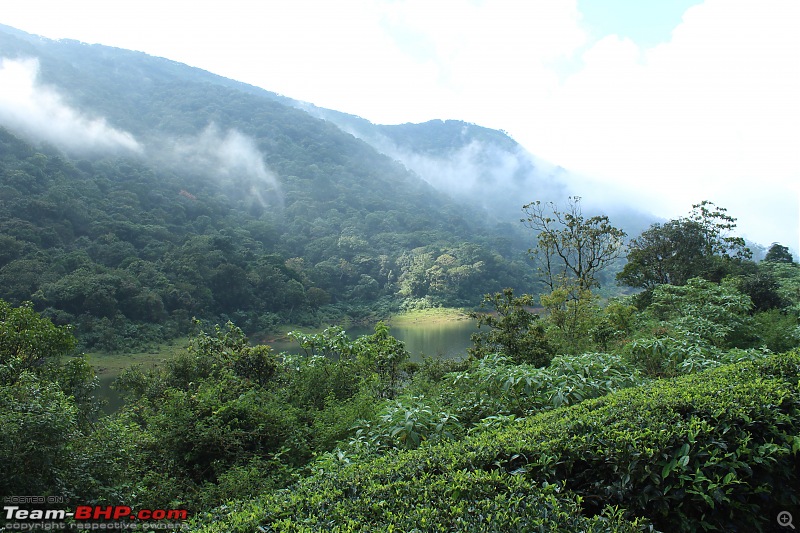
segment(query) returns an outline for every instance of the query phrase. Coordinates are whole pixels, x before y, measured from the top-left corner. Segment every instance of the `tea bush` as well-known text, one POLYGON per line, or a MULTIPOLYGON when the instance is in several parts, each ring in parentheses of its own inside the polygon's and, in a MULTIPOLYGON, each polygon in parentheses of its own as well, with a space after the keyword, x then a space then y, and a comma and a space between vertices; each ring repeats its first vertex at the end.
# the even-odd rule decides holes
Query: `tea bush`
POLYGON ((515 365, 505 356, 494 354, 473 362, 472 366, 464 371, 452 374, 450 382, 443 392, 445 402, 456 411, 464 423, 476 423, 488 416, 512 414, 516 416, 523 416, 543 410, 574 404, 590 398, 595 398, 611 392, 643 383, 644 379, 635 367, 616 354, 596 354, 564 355, 555 357, 547 368, 540 368, 530 365, 515 365))
POLYGON ((800 353, 794 352, 734 364, 624 390, 487 429, 454 441, 446 441, 365 461, 327 460, 326 465, 291 488, 263 495, 256 500, 221 509, 199 518, 199 531, 365 531, 369 530, 432 531, 633 531, 649 522, 660 531, 764 531, 780 510, 797 508, 799 491, 800 395, 798 388, 800 353))

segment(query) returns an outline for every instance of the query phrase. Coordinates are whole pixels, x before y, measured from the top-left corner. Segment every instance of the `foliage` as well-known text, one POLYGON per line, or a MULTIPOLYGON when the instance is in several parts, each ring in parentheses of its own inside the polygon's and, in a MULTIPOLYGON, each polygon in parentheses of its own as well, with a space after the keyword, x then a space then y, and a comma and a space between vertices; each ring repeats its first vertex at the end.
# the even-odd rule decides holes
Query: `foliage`
POLYGON ((622 352, 647 375, 659 377, 676 375, 693 366, 707 367, 702 361, 715 361, 724 356, 725 352, 733 348, 748 348, 757 344, 758 340, 752 328, 752 320, 749 314, 752 304, 748 296, 738 291, 736 279, 728 279, 718 284, 699 278, 692 278, 683 286, 659 285, 652 292, 652 304, 638 316, 638 327, 631 334, 632 339, 622 346, 622 352))
POLYGON ((797 506, 800 403, 797 386, 800 355, 795 353, 735 364, 684 377, 652 383, 535 416, 516 423, 480 432, 455 442, 446 442, 365 462, 327 461, 325 469, 305 478, 289 491, 265 494, 253 501, 236 504, 201 517, 202 531, 249 531, 261 527, 268 531, 341 530, 408 528, 476 530, 509 529, 519 523, 522 530, 586 530, 604 523, 604 530, 631 526, 619 519, 651 520, 657 530, 682 531, 738 529, 761 530, 771 524, 779 510, 797 506), (569 522, 563 523, 562 505, 571 501, 580 505, 571 509, 569 522), (544 509, 542 496, 559 496, 544 509), (603 514, 618 517, 612 522, 596 522, 603 514), (482 490, 489 479, 491 488, 482 490), (528 504, 521 506, 523 494, 528 504))
POLYGON ((541 295, 540 300, 547 313, 546 320, 548 338, 559 352, 575 354, 591 348, 592 334, 598 324, 600 310, 596 303, 598 299, 590 290, 576 287, 559 286, 550 293, 541 295))
POLYGON ((704 239, 705 257, 720 256, 725 258, 736 257, 749 260, 753 255, 747 247, 743 238, 729 235, 736 227, 736 219, 727 214, 727 209, 716 205, 705 199, 701 203, 693 205, 689 218, 701 226, 704 239))
POLYGON ((58 384, 41 380, 26 371, 10 384, 3 384, 0 388, 0 420, 4 435, 0 442, 0 467, 4 473, 0 485, 3 494, 26 494, 59 495, 74 493, 70 478, 76 466, 73 462, 75 457, 70 453, 71 443, 79 440, 81 436, 78 421, 77 409, 73 401, 61 391, 58 384))
POLYGON ((603 351, 608 351, 612 346, 624 344, 634 328, 637 309, 626 299, 611 299, 601 309, 594 321, 594 325, 590 328, 589 333, 596 346, 603 351))
POLYGON ((4 494, 29 494, 52 495, 92 502, 105 498, 115 500, 114 488, 121 473, 108 465, 116 453, 121 454, 130 448, 95 446, 92 436, 101 433, 106 424, 97 422, 98 402, 94 395, 97 384, 93 370, 83 357, 63 358, 74 349, 75 341, 68 327, 55 325, 32 310, 30 304, 14 307, 0 299, 0 425, 3 429, 3 437, 0 441, 0 469, 3 473, 0 490, 4 494))
POLYGON ((796 314, 790 311, 773 309, 753 315, 753 325, 754 333, 758 335, 759 344, 776 353, 784 352, 800 346, 800 323, 796 314))
POLYGON ((377 374, 380 388, 378 392, 378 397, 393 399, 397 393, 400 383, 403 366, 408 360, 410 356, 403 343, 390 335, 388 326, 382 321, 375 325, 374 334, 360 337, 356 340, 357 360, 367 371, 377 374))
POLYGON ((531 279, 521 256, 524 248, 515 231, 463 213, 461 205, 439 193, 401 165, 327 121, 319 120, 278 95, 140 54, 72 43, 43 41, 1 31, 2 49, 40 58, 42 80, 72 97, 70 104, 136 137, 144 150, 134 158, 117 153, 61 152, 51 146, 39 145, 0 127, 0 297, 17 306, 25 300, 60 325, 71 323, 82 347, 111 352, 159 342, 191 332, 193 316, 214 323, 234 322, 250 335, 263 335, 286 323, 314 327, 347 319, 374 321, 397 309, 405 299, 436 305, 470 305, 487 290, 524 286, 531 279), (214 163, 215 138, 250 140, 252 150, 240 153, 265 172, 253 177, 246 164, 235 172, 214 163), (206 166, 181 155, 193 144, 203 145, 206 166))
POLYGON ((28 301, 19 307, 14 307, 0 299, 0 370, 0 385, 8 385, 17 382, 25 371, 41 374, 61 362, 61 357, 73 351, 75 347, 75 340, 68 326, 55 326, 50 320, 43 318, 32 309, 32 305, 28 301))
POLYGON ((628 262, 617 275, 618 281, 629 286, 650 290, 661 284, 683 285, 691 278, 698 277, 719 282, 725 275, 736 273, 736 265, 752 256, 743 239, 729 234, 736 228, 736 219, 727 214, 727 210, 707 200, 693 206, 693 210, 688 217, 671 220, 663 224, 653 224, 638 237, 631 240, 628 246, 628 262))
POLYGON ((635 368, 620 356, 605 354, 585 354, 578 356, 556 356, 547 368, 515 364, 502 355, 491 355, 473 362, 466 370, 454 373, 447 377, 448 386, 442 393, 442 403, 458 415, 464 424, 481 424, 485 419, 499 415, 513 415, 517 417, 524 417, 541 411, 581 402, 587 399, 601 396, 617 390, 642 384, 643 379, 635 368))
POLYGON ((788 263, 790 264, 794 262, 793 258, 788 248, 778 243, 772 243, 764 258, 764 261, 779 263, 788 263))
POLYGON ((259 140, 259 149, 270 152, 270 166, 280 178, 284 205, 256 205, 237 185, 190 165, 178 167, 144 159, 81 157, 35 146, 0 128, 0 174, 4 179, 0 199, 0 229, 4 251, 0 259, 0 296, 15 305, 27 300, 59 324, 71 323, 83 347, 110 351, 171 338, 189 332, 193 315, 220 324, 232 319, 250 334, 271 331, 281 322, 318 326, 328 320, 384 313, 387 300, 395 310, 403 299, 427 299, 435 305, 469 305, 488 289, 523 285, 529 277, 523 262, 515 257, 522 250, 496 244, 499 230, 481 222, 454 215, 456 204, 431 190, 422 192, 420 179, 349 136, 296 110, 285 118, 264 99, 228 91, 218 95, 187 87, 184 99, 200 103, 211 97, 221 98, 222 107, 236 107, 244 100, 252 108, 245 121, 234 114, 228 127, 259 140), (262 121, 279 128, 301 129, 300 138, 273 145, 250 126, 250 112, 260 113, 262 121), (306 136, 337 144, 334 161, 321 161, 331 150, 321 151, 303 141, 306 136))
POLYGON ((737 335, 743 335, 747 322, 747 315, 752 306, 750 298, 737 290, 732 282, 717 284, 698 278, 692 278, 683 286, 661 285, 653 291, 653 301, 647 312, 657 319, 668 322, 682 335, 696 335, 715 346, 723 347, 730 346, 737 335))
POLYGON ((564 533, 577 531, 623 533, 641 531, 642 521, 627 521, 618 509, 609 507, 600 515, 589 518, 581 514, 580 500, 574 496, 562 494, 559 486, 549 485, 541 486, 521 476, 512 476, 496 471, 448 471, 435 476, 423 474, 418 477, 399 476, 395 481, 388 480, 395 472, 394 465, 373 465, 377 472, 369 473, 363 469, 345 468, 332 479, 323 476, 313 477, 292 492, 233 505, 202 515, 198 531, 244 533, 261 527, 263 531, 286 532, 313 531, 349 532, 364 531, 411 531, 518 532, 543 531, 564 533))
POLYGON ((471 312, 470 316, 476 319, 478 328, 488 325, 489 331, 473 333, 472 337, 473 347, 468 350, 470 356, 480 358, 493 353, 502 352, 516 362, 543 366, 549 363, 552 352, 545 337, 539 316, 530 310, 533 304, 533 296, 526 294, 515 298, 512 288, 506 288, 502 292, 484 296, 481 308, 489 305, 494 309, 488 313, 471 312))
POLYGON ((185 353, 168 362, 163 368, 145 372, 135 367, 122 375, 115 385, 128 395, 127 405, 118 416, 124 423, 136 426, 143 437, 138 447, 138 462, 127 467, 143 476, 160 476, 157 483, 152 478, 147 488, 141 487, 136 501, 140 505, 163 505, 164 499, 192 507, 220 503, 216 498, 229 496, 228 490, 237 490, 241 496, 288 483, 295 468, 307 460, 310 455, 302 412, 289 404, 284 394, 274 383, 280 376, 280 363, 268 347, 249 345, 241 329, 228 322, 225 327, 216 326, 213 333, 197 332, 185 353))
POLYGON ((661 224, 655 223, 637 237, 631 240, 628 246, 627 262, 617 277, 618 281, 632 287, 651 289, 662 284, 682 285, 689 279, 707 271, 709 267, 709 259, 704 254, 704 238, 700 224, 690 219, 677 219, 661 224))
POLYGON ((444 439, 453 439, 461 428, 458 417, 451 413, 436 410, 422 397, 411 396, 397 400, 386 406, 373 420, 362 420, 354 427, 355 433, 348 446, 358 452, 370 454, 381 454, 390 449, 415 449, 424 443, 434 442, 444 439))
POLYGON ((578 290, 589 290, 598 285, 597 274, 620 256, 622 251, 622 242, 625 232, 611 225, 607 216, 594 216, 586 219, 583 215, 579 197, 570 197, 566 209, 562 212, 552 201, 545 204, 538 201, 522 206, 527 217, 521 221, 536 232, 537 246, 530 252, 537 261, 543 276, 543 281, 551 291, 559 287, 571 285, 572 279, 578 290))
MULTIPOLYGON (((519 256, 516 232, 470 215, 395 162, 331 125, 290 106, 281 97, 139 55, 90 47, 73 55, 75 44, 25 42, 0 31, 3 47, 40 52, 43 78, 138 138, 195 139, 207 125, 251 140, 259 163, 275 175, 281 187, 192 166, 110 154, 75 154, 33 144, 0 127, 0 298, 0 352, 0 493, 66 496, 71 501, 201 511, 194 526, 207 531, 411 530, 518 531, 765 530, 778 511, 798 505, 800 433, 799 353, 771 354, 800 344, 800 271, 786 248, 775 243, 762 263, 753 263, 726 210, 702 201, 688 217, 654 225, 634 240, 619 280, 646 290, 631 300, 602 301, 594 291, 618 258, 623 234, 604 216, 584 217, 577 197, 563 211, 553 203, 528 203, 524 223, 538 233, 534 251, 548 289, 539 299, 547 313, 540 318, 531 295, 513 296, 534 279, 519 256), (351 340, 340 326, 309 334, 293 332, 303 355, 275 354, 268 346, 251 344, 245 332, 260 335, 288 322, 316 328, 346 317, 371 323, 397 307, 470 306, 487 291, 473 348, 465 361, 410 363, 407 350, 380 321, 372 334, 351 340), (193 326, 198 328, 185 352, 148 373, 136 367, 117 380, 128 404, 114 416, 99 416, 95 375, 84 357, 71 357, 78 343, 108 351, 171 338, 193 326), (102 73, 110 57, 121 66, 114 79, 102 73)), ((408 145, 424 142, 413 130, 439 136, 462 130, 454 123, 444 128, 393 127, 393 135, 408 145)), ((450 136, 435 141, 447 151, 463 139, 450 136)))

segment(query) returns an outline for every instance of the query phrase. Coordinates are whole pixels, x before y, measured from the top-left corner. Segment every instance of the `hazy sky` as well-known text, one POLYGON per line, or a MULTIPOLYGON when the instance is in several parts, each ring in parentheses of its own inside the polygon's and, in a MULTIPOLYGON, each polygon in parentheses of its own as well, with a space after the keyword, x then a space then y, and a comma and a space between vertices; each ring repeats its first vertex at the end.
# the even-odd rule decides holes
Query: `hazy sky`
POLYGON ((800 0, 289 0, 0 0, 0 23, 52 38, 68 38, 137 50, 179 61, 321 106, 359 115, 377 123, 420 122, 436 118, 464 120, 506 131, 536 156, 590 177, 632 191, 642 207, 667 218, 687 214, 692 204, 707 198, 729 209, 745 235, 766 245, 777 240, 798 250, 800 179, 800 0))

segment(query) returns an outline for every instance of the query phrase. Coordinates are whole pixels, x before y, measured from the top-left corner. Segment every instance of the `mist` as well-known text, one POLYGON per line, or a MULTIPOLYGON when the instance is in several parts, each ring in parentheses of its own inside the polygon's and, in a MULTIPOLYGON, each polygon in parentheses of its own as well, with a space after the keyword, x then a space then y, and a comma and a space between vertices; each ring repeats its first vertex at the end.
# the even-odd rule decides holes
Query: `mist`
POLYGON ((441 156, 434 156, 408 150, 389 143, 378 148, 385 154, 399 161, 437 189, 447 193, 456 199, 468 201, 485 209, 495 216, 506 218, 503 213, 520 208, 526 195, 552 198, 564 196, 564 186, 559 182, 556 168, 546 171, 520 150, 508 151, 488 143, 472 140, 467 144, 441 156))
POLYGON ((608 215, 612 223, 635 236, 657 220, 655 216, 637 207, 642 204, 635 201, 627 192, 586 178, 536 157, 511 139, 479 140, 470 131, 471 126, 465 123, 460 132, 461 142, 449 149, 434 151, 422 151, 399 145, 392 139, 361 122, 349 122, 340 115, 330 113, 314 106, 297 106, 316 116, 334 122, 342 129, 368 143, 382 153, 398 161, 438 190, 458 200, 480 208, 490 217, 503 222, 518 223, 523 216, 522 206, 536 200, 564 205, 569 196, 581 196, 584 213, 591 216, 601 214, 608 215))
POLYGON ((195 136, 181 137, 166 137, 156 134, 141 143, 130 133, 109 125, 106 119, 68 105, 68 99, 58 88, 42 84, 39 79, 40 65, 36 58, 20 59, 1 58, 0 63, 0 124, 15 133, 37 143, 46 142, 66 152, 82 154, 125 154, 135 156, 144 162, 156 166, 164 163, 175 171, 213 179, 237 196, 247 199, 262 207, 282 205, 283 199, 277 178, 265 165, 263 155, 258 149, 254 140, 234 129, 223 132, 216 125, 211 124, 195 136))
POLYGON ((68 105, 64 96, 55 88, 39 83, 39 63, 37 59, 17 59, 1 58, 0 63, 0 125, 37 142, 48 142, 65 151, 78 152, 117 152, 140 153, 142 148, 138 141, 129 133, 109 125, 104 117, 93 117, 68 105))
POLYGON ((461 133, 463 144, 448 150, 422 152, 406 146, 400 146, 394 140, 372 129, 366 130, 352 124, 345 123, 321 109, 307 106, 303 109, 316 116, 336 123, 339 128, 364 141, 383 154, 399 162, 433 187, 457 200, 469 203, 483 209, 492 217, 506 221, 518 221, 522 205, 538 197, 551 199, 566 197, 564 184, 559 177, 560 169, 537 160, 518 145, 510 148, 472 138, 465 123, 461 133))
POLYGON ((210 124, 196 136, 169 138, 152 144, 149 158, 167 166, 178 172, 191 174, 213 180, 242 198, 248 199, 261 207, 283 207, 283 197, 278 179, 272 171, 268 169, 264 161, 264 157, 253 139, 234 129, 230 129, 224 132, 214 124, 210 124))

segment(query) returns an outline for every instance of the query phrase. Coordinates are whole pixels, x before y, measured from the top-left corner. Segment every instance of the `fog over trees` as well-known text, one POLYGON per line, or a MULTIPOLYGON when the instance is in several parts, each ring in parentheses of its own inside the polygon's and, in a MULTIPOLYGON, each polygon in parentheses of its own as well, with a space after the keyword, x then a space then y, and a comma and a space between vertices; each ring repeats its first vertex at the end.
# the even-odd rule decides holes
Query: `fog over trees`
POLYGON ((632 209, 574 196, 566 174, 536 161, 504 133, 456 121, 382 127, 145 54, 66 41, 50 41, 0 27, 0 428, 0 493, 57 497, 66 511, 77 505, 118 505, 138 509, 184 509, 192 531, 692 531, 769 530, 800 494, 800 268, 786 245, 777 241, 756 259, 731 213, 707 199, 696 199, 683 216, 661 222, 632 209), (426 354, 416 360, 392 333, 391 319, 404 310, 424 321, 440 308, 458 308, 476 321, 471 347, 453 360, 426 354), (112 413, 104 411, 94 367, 99 352, 128 354, 183 338, 171 357, 150 368, 135 364, 120 374, 113 386, 123 404, 112 413), (298 353, 277 352, 265 340, 288 330, 298 353), (373 332, 352 337, 344 326, 368 323, 373 332))

